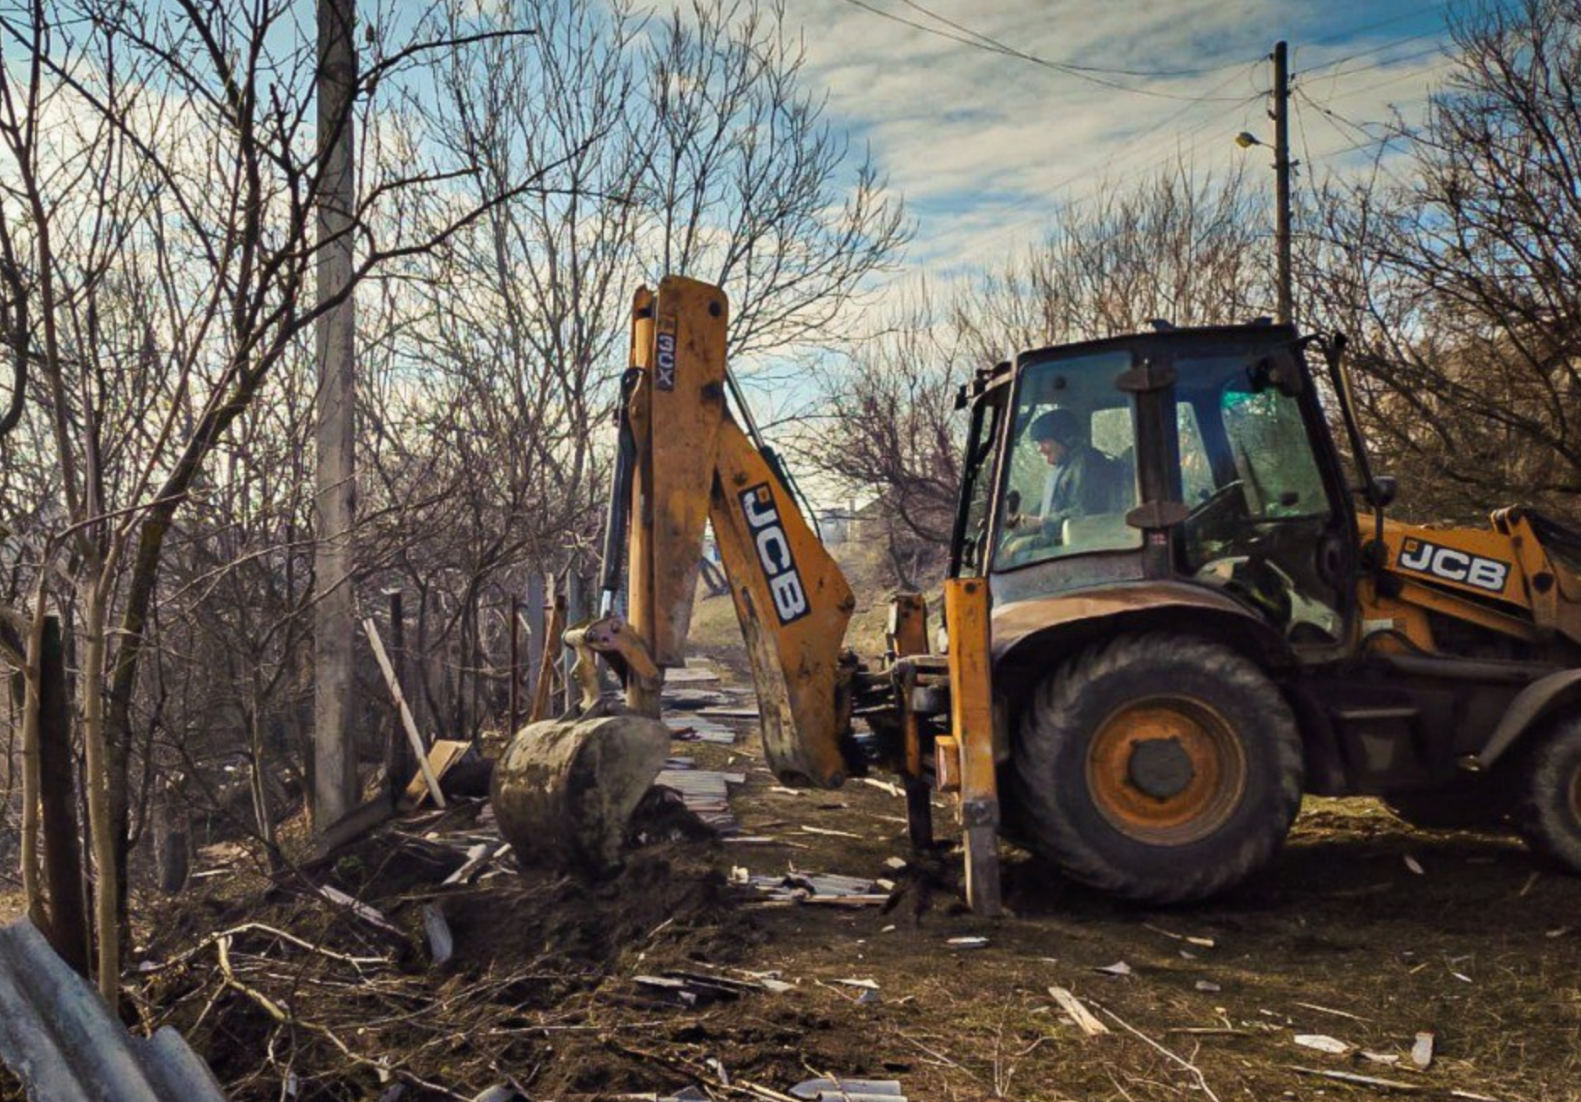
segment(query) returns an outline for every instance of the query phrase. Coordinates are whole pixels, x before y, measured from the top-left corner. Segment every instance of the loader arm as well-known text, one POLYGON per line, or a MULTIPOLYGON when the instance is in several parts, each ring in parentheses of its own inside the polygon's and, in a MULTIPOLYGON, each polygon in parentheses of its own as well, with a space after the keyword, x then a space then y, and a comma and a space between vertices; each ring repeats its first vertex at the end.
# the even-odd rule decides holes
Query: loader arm
MULTIPOLYGON (((784 783, 837 787, 847 774, 841 743, 850 721, 850 684, 855 662, 842 660, 846 629, 856 603, 841 569, 812 530, 773 462, 732 417, 725 404, 728 302, 719 288, 673 275, 662 280, 656 294, 642 289, 633 299, 631 363, 621 415, 630 434, 630 470, 615 480, 617 495, 630 483, 629 512, 616 501, 606 555, 619 554, 620 521, 625 520, 626 587, 630 625, 661 669, 683 666, 704 547, 705 525, 711 523, 747 649, 760 708, 762 734, 769 764, 784 783)), ((635 711, 657 716, 658 694, 628 678, 628 702, 635 711)), ((606 565, 606 588, 619 585, 621 572, 606 565)))

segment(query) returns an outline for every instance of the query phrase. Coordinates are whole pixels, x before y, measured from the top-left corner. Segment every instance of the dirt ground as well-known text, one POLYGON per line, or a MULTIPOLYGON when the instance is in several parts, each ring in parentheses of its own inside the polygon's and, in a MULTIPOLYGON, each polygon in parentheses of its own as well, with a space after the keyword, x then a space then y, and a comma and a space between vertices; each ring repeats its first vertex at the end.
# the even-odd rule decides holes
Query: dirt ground
POLYGON ((601 882, 497 867, 469 886, 441 887, 469 842, 489 829, 464 815, 382 831, 313 874, 268 874, 252 853, 206 854, 211 874, 177 902, 140 898, 128 1017, 182 1028, 237 1100, 464 1100, 506 1085, 535 1101, 633 1096, 659 1100, 690 1086, 709 1098, 780 1098, 799 1081, 826 1076, 895 1079, 908 1099, 1138 1102, 1397 1097, 1543 1102, 1581 1101, 1581 882, 1544 867, 1511 838, 1412 831, 1372 801, 1310 800, 1278 865, 1230 896, 1190 908, 1150 909, 1117 903, 1062 880, 1022 852, 1005 848, 1006 918, 987 921, 962 906, 951 811, 940 803, 936 852, 908 853, 902 797, 865 782, 822 793, 782 790, 764 767, 752 724, 739 722, 736 746, 676 742, 700 767, 745 773, 730 802, 747 835, 774 838, 767 846, 678 839, 660 822, 620 875, 601 882), (895 881, 886 906, 779 905, 731 880, 749 874, 826 873, 895 881), (690 1005, 636 978, 677 972, 718 981, 690 1005), (324 879, 376 909, 394 928, 384 932, 313 893, 324 879), (422 929, 427 906, 444 916, 456 948, 448 964, 432 965, 422 929), (1088 1038, 1049 995, 1055 985, 1073 992, 1109 1031, 1088 1038), (1409 1053, 1419 1032, 1435 1035, 1432 1066, 1417 1071, 1409 1053), (1334 1055, 1296 1044, 1297 1035, 1328 1035, 1348 1047, 1334 1055), (1313 1071, 1389 1079, 1394 1087, 1344 1083, 1313 1071), (769 978, 780 991, 730 988, 769 978), (223 958, 213 934, 234 929, 223 958), (979 949, 950 943, 984 937, 979 949))
POLYGON ((1007 849, 1004 886, 1012 916, 992 922, 967 914, 958 899, 957 858, 947 849, 915 859, 905 850, 902 799, 867 784, 796 796, 778 790, 749 738, 732 748, 677 743, 701 765, 746 772, 731 802, 747 833, 780 840, 766 847, 672 840, 639 851, 622 876, 599 885, 545 874, 499 874, 469 889, 438 889, 436 881, 459 862, 381 837, 340 858, 331 879, 389 917, 406 949, 327 914, 320 901, 246 872, 205 880, 185 900, 141 908, 139 1012, 147 1023, 181 1026, 237 1099, 460 1099, 512 1080, 533 1100, 664 1094, 691 1085, 719 1098, 745 1097, 743 1082, 776 1092, 823 1074, 899 1080, 908 1099, 1115 1100, 1376 1097, 1403 1092, 1321 1079, 1298 1067, 1390 1078, 1428 1096, 1554 1102, 1581 1098, 1581 882, 1540 868, 1516 843, 1494 836, 1414 833, 1369 801, 1313 802, 1276 869, 1230 897, 1190 909, 1152 910, 1117 904, 1060 881, 1028 857, 1007 849), (794 869, 897 880, 890 907, 773 906, 728 880, 735 866, 766 874, 794 869), (653 996, 634 977, 677 969, 741 979, 771 971, 792 988, 684 1007, 653 996), (337 952, 390 962, 349 966, 314 957, 257 932, 234 936, 235 983, 227 983, 204 934, 260 921, 337 952), (456 958, 435 969, 417 949, 423 904, 438 900, 455 937, 456 958), (1049 987, 1072 990, 1111 1031, 1088 1039, 1051 1002, 1049 987), (1301 1048, 1296 1034, 1322 1034, 1401 1061, 1393 1066, 1301 1048), (1436 1060, 1425 1073, 1411 1067, 1409 1048, 1419 1031, 1435 1033, 1436 1060), (984 948, 952 948, 950 938, 985 936, 984 948), (286 1024, 271 1018, 263 998, 284 1009, 286 1024), (912 861, 902 873, 884 866, 895 856, 912 861), (1123 962, 1128 976, 1096 971, 1123 962))

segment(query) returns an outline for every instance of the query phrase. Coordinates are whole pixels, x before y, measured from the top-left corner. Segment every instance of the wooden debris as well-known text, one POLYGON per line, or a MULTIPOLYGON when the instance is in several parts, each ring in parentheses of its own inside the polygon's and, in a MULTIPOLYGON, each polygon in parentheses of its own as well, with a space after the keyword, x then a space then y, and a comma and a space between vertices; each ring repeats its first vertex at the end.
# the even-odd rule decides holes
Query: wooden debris
POLYGON ((488 865, 504 857, 512 849, 510 843, 497 841, 476 844, 468 849, 466 862, 442 881, 442 886, 452 886, 468 884, 488 865))
POLYGON ((736 707, 708 707, 699 710, 697 714, 704 717, 732 720, 745 721, 757 720, 761 717, 758 708, 736 707))
POLYGON ((1207 993, 1217 993, 1222 990, 1221 986, 1217 983, 1205 980, 1198 980, 1195 984, 1195 990, 1207 993))
POLYGON ((665 670, 665 680, 667 685, 688 685, 719 684, 720 675, 717 669, 710 667, 689 665, 682 667, 673 668, 665 670))
POLYGON ((1370 1019, 1353 1013, 1324 1006, 1305 1002, 1296 1002, 1292 1005, 1321 1013, 1359 1022, 1368 1022, 1370 1019))
POLYGON ((454 940, 453 935, 440 907, 436 904, 426 904, 422 910, 423 927, 428 940, 432 962, 435 966, 441 966, 449 962, 454 952, 454 940))
POLYGON ((1093 971, 1117 977, 1125 977, 1133 974, 1133 970, 1127 962, 1122 960, 1110 965, 1097 967, 1093 971))
POLYGON ((329 885, 320 885, 317 892, 330 902, 347 910, 358 918, 382 933, 393 936, 401 942, 405 942, 405 936, 385 918, 382 912, 329 885))
POLYGON ((829 1077, 809 1080, 792 1087, 790 1093, 792 1097, 810 1102, 906 1102, 899 1081, 829 1077))
POLYGON ((765 894, 771 904, 804 904, 834 906, 882 906, 890 901, 890 891, 879 889, 875 881, 861 878, 827 874, 804 873, 793 869, 783 876, 749 875, 743 885, 765 894))
POLYGON ((1144 923, 1144 928, 1174 940, 1181 941, 1204 948, 1213 948, 1217 945, 1214 938, 1179 934, 1152 924, 1144 923))
POLYGON ((954 937, 947 940, 947 946, 958 949, 975 949, 988 947, 989 938, 978 936, 963 936, 961 937, 954 937))
MULTIPOLYGON (((1424 1085, 1384 1079, 1351 1072, 1310 1068, 1294 1065, 1288 1065, 1291 1070, 1304 1074, 1362 1086, 1369 1086, 1406 1093, 1424 1093, 1435 1089, 1424 1085)), ((1472 1097, 1462 1093, 1451 1092, 1453 1096, 1463 1098, 1472 1097)))
POLYGON ((444 776, 473 750, 471 744, 465 741, 440 739, 425 753, 418 754, 420 766, 419 771, 410 781, 399 802, 402 810, 411 811, 420 808, 426 799, 437 792, 436 805, 442 809, 447 806, 440 787, 444 776))
POLYGON ((1343 1055, 1351 1052, 1352 1046, 1336 1038, 1326 1035, 1298 1034, 1293 1037, 1294 1044, 1333 1055, 1343 1055))
POLYGON ((1230 1027, 1175 1027, 1164 1030, 1166 1035, 1211 1036, 1252 1036, 1251 1031, 1230 1027))
POLYGON ((729 808, 729 786, 745 784, 745 773, 701 770, 693 769, 691 758, 670 758, 656 780, 654 785, 671 789, 679 795, 683 804, 703 822, 723 836, 739 835, 741 827, 729 808))
MULTIPOLYGON (((409 707, 405 699, 397 676, 372 618, 364 618, 362 625, 398 710, 400 720, 419 764, 420 775, 436 805, 441 808, 445 807, 445 800, 439 786, 439 780, 429 762, 428 754, 409 707)), ((418 788, 418 800, 412 806, 420 802, 422 789, 418 788)))
POLYGON ((804 824, 799 829, 804 833, 822 836, 837 837, 860 840, 862 836, 851 832, 835 829, 818 827, 804 824))
POLYGON ((1107 1026, 1087 1009, 1085 1005, 1068 989, 1052 985, 1048 990, 1049 995, 1083 1033, 1089 1037, 1104 1035, 1110 1032, 1107 1026))
POLYGON ((905 792, 901 787, 891 782, 871 777, 856 778, 859 782, 878 789, 892 796, 903 797, 905 792))
POLYGON ((1426 1070, 1432 1065, 1435 1053, 1435 1034, 1430 1031, 1421 1031, 1416 1034, 1411 1053, 1412 1062, 1419 1070, 1426 1070))
POLYGON ((1414 874, 1420 876, 1425 876, 1425 869, 1416 858, 1408 854, 1404 856, 1403 861, 1408 870, 1414 874))

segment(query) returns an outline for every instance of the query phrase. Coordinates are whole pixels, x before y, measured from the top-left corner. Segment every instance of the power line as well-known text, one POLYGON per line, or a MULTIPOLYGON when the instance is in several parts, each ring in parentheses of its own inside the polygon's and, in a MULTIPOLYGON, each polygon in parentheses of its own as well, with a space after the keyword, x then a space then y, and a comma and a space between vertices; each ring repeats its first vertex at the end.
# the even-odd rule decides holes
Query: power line
MULTIPOLYGON (((1440 31, 1433 30, 1391 40, 1365 50, 1356 51, 1338 58, 1301 70, 1302 75, 1312 75, 1357 59, 1393 49, 1406 43, 1427 38, 1436 38, 1440 31)), ((1326 80, 1352 73, 1392 65, 1428 53, 1437 52, 1443 48, 1441 43, 1436 43, 1431 49, 1414 54, 1385 58, 1371 64, 1328 74, 1326 80)))
POLYGON ((875 6, 865 0, 845 0, 845 2, 877 16, 923 32, 997 55, 1013 57, 1093 84, 1143 96, 1193 102, 1206 102, 1205 98, 1130 85, 1098 74, 1111 73, 1123 75, 1168 76, 1167 72, 1145 73, 1077 65, 1069 62, 1051 60, 1013 48, 970 31, 955 33, 922 23, 875 6))
POLYGON ((1332 33, 1329 35, 1307 40, 1311 44, 1327 44, 1343 40, 1381 28, 1419 17, 1435 10, 1442 10, 1445 5, 1430 2, 1427 6, 1363 25, 1332 33))
POLYGON ((1387 79, 1359 88, 1345 90, 1331 93, 1328 98, 1330 102, 1337 99, 1348 98, 1363 94, 1407 80, 1424 78, 1425 73, 1414 71, 1396 75, 1387 79))
MULTIPOLYGON (((1329 107, 1314 100, 1303 91, 1298 89, 1296 94, 1300 100, 1317 111, 1326 123, 1342 138, 1354 143, 1346 147, 1321 155, 1320 159, 1329 159, 1372 146, 1387 147, 1387 142, 1404 135, 1393 133, 1380 136, 1373 134, 1366 129, 1366 125, 1386 125, 1377 123, 1363 124, 1348 118, 1329 107), (1353 142, 1353 135, 1341 129, 1342 124, 1361 136, 1361 140, 1353 142)), ((1384 162, 1381 153, 1373 158, 1375 167, 1402 188, 1409 188, 1409 184, 1389 168, 1384 162)))
MULTIPOLYGON (((1073 62, 1056 63, 1062 68, 1085 72, 1127 76, 1150 77, 1166 77, 1202 75, 1240 66, 1243 62, 1236 61, 1208 67, 1164 70, 1141 70, 1084 65, 1073 62)), ((983 34, 930 10, 914 0, 901 0, 905 5, 922 14, 982 42, 996 51, 1045 64, 1051 64, 1032 57, 998 40, 983 34)))
MULTIPOLYGON (((1445 47, 1443 43, 1435 43, 1432 47, 1402 55, 1387 58, 1367 64, 1326 74, 1322 79, 1332 81, 1344 76, 1383 69, 1428 56, 1445 54, 1445 47)), ((1310 75, 1319 70, 1306 70, 1302 75, 1310 75)), ((1403 38, 1401 42, 1410 40, 1403 38)))
MULTIPOLYGON (((1005 209, 1000 216, 1009 215, 1037 203, 1043 203, 1082 181, 1103 179, 1140 152, 1148 152, 1150 147, 1141 143, 1142 138, 1155 132, 1191 108, 1187 107, 1155 125, 1133 139, 1125 150, 1110 156, 1098 169, 1078 171, 1056 181, 1040 194, 1026 198, 1005 209)), ((1217 111, 1190 129, 1177 136, 1177 143, 1190 139, 1235 112, 1263 98, 1267 93, 1262 90, 1243 98, 1227 109, 1217 111)), ((989 248, 1031 225, 1047 219, 1054 211, 1046 211, 1001 227, 998 233, 985 241, 984 247, 989 248)), ((1169 154, 1135 169, 1134 174, 1151 174, 1184 155, 1188 157, 1196 153, 1198 142, 1193 142, 1183 150, 1178 146, 1169 154)))

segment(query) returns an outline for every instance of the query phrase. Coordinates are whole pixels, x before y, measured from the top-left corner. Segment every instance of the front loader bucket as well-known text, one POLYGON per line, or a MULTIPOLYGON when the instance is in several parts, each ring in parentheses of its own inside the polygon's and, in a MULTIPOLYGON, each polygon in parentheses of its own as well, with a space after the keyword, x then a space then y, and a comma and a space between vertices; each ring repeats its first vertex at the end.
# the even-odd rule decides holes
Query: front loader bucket
POLYGON ((644 716, 623 714, 592 719, 545 721, 522 728, 499 761, 493 775, 491 797, 499 829, 520 862, 597 873, 617 868, 629 821, 640 800, 652 786, 667 757, 671 734, 663 723, 644 716))

